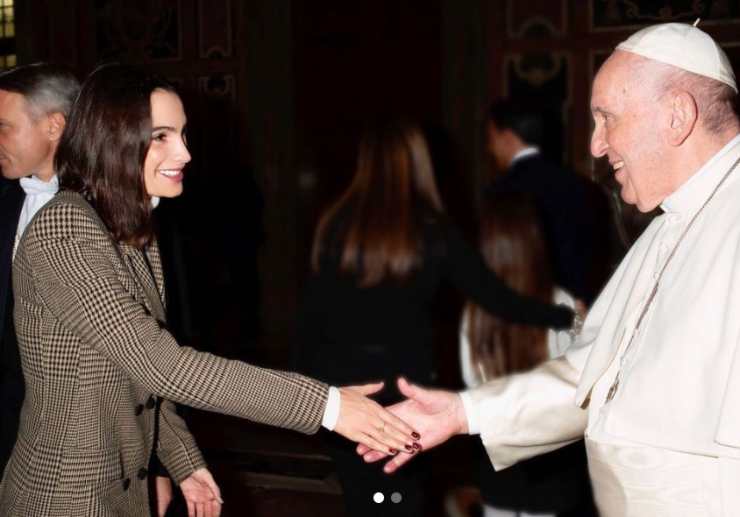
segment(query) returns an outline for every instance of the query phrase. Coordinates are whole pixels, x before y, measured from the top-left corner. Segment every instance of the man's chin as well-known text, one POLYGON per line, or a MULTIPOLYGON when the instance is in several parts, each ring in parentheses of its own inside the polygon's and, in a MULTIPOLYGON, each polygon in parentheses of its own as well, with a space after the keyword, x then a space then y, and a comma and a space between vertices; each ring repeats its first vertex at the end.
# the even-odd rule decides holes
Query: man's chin
MULTIPOLYGON (((630 191, 623 186, 622 185, 620 192, 620 196, 622 200, 627 204, 632 205, 638 205, 637 199, 633 192, 630 191)), ((639 209, 639 206, 636 207, 639 209)))
POLYGON ((15 173, 15 171, 8 171, 2 170, 0 172, 3 177, 4 178, 10 180, 17 180, 21 178, 26 176, 27 175, 19 174, 15 173))
POLYGON ((652 203, 647 203, 641 202, 636 200, 631 202, 624 200, 632 205, 636 207, 639 212, 644 213, 648 213, 654 210, 659 204, 654 202, 652 203))

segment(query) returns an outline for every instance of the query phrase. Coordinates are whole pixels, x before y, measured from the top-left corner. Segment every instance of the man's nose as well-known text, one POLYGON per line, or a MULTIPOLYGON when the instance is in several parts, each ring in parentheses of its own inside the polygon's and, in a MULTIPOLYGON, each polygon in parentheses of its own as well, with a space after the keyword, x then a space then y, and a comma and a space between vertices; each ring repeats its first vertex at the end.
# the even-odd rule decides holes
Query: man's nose
POLYGON ((606 154, 608 147, 604 134, 603 128, 598 124, 594 129, 591 139, 591 146, 590 150, 592 155, 596 158, 602 157, 606 154))

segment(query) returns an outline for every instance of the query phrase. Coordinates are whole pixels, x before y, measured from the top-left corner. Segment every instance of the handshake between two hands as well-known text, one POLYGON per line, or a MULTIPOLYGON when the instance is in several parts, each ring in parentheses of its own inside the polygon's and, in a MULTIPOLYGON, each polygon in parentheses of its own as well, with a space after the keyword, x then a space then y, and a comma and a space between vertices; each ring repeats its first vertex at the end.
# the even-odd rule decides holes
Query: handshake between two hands
MULTIPOLYGON (((383 382, 378 383, 340 388, 340 412, 334 431, 358 444, 357 452, 367 462, 374 462, 390 457, 383 470, 390 475, 414 457, 416 453, 443 443, 453 435, 467 433, 467 420, 460 396, 456 393, 440 390, 429 390, 411 384, 402 378, 398 378, 398 388, 407 399, 385 408, 367 397, 383 389, 383 382)), ((188 509, 188 517, 219 517, 223 503, 218 485, 205 467, 197 470, 180 484, 188 509)), ((158 515, 163 516, 171 498, 171 490, 168 479, 164 478, 168 486, 157 488, 158 515), (170 490, 169 495, 165 494, 163 488, 170 490)))
POLYGON ((366 397, 381 390, 384 383, 340 388, 341 398, 340 414, 334 431, 357 443, 357 452, 367 462, 374 462, 390 457, 383 468, 389 475, 413 458, 416 452, 431 448, 444 442, 453 435, 468 433, 467 420, 461 398, 458 394, 449 391, 425 389, 409 383, 403 378, 398 378, 398 388, 407 399, 385 408, 366 397))

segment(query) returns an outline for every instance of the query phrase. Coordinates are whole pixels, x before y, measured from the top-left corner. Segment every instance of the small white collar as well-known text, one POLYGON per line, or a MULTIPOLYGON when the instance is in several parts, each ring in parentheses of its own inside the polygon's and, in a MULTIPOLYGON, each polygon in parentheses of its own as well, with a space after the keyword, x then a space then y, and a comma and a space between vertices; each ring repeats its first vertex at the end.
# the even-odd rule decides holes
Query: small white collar
POLYGON ((541 152, 538 146, 529 146, 519 150, 512 158, 509 167, 513 166, 516 161, 523 159, 530 156, 537 155, 541 152))

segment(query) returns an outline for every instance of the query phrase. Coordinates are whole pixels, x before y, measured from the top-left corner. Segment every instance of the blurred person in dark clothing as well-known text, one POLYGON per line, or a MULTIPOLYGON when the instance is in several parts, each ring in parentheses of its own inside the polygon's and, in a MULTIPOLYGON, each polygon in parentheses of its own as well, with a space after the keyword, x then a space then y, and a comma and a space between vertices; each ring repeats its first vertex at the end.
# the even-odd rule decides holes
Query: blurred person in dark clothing
MULTIPOLYGON (((573 321, 573 310, 516 294, 488 269, 477 251, 468 245, 447 217, 436 186, 432 164, 425 137, 417 125, 391 122, 367 132, 360 144, 357 168, 353 181, 337 202, 322 215, 316 231, 312 256, 312 275, 307 284, 299 329, 300 343, 296 366, 321 379, 332 382, 375 379, 388 381, 385 386, 395 386, 393 379, 402 374, 421 383, 434 383, 435 362, 432 351, 433 327, 431 303, 442 281, 447 281, 485 309, 505 320, 544 327, 569 328, 573 321)), ((343 487, 348 516, 377 515, 378 507, 372 498, 375 492, 402 494, 402 502, 383 507, 386 515, 423 515, 423 463, 389 478, 377 466, 364 464, 351 447, 332 441, 328 445, 343 487)), ((379 397, 384 405, 401 399, 398 392, 389 390, 379 397)))
POLYGON ((588 305, 593 301, 610 273, 609 231, 611 219, 607 199, 596 184, 544 159, 540 149, 544 136, 544 120, 541 112, 528 105, 512 100, 499 100, 492 104, 488 112, 487 122, 488 150, 498 169, 505 172, 487 187, 488 193, 525 193, 533 196, 544 229, 548 252, 557 284, 588 305))

